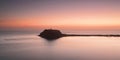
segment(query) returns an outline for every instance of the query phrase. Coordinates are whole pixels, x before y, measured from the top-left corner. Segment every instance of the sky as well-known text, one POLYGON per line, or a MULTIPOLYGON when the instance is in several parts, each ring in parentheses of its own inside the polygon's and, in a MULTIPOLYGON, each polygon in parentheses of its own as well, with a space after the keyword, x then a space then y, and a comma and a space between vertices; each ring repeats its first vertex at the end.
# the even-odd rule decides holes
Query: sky
POLYGON ((42 29, 47 28, 64 29, 75 29, 82 30, 80 29, 87 30, 120 30, 120 1, 118 0, 0 0, 0 27, 1 29, 8 28, 40 28, 42 29))

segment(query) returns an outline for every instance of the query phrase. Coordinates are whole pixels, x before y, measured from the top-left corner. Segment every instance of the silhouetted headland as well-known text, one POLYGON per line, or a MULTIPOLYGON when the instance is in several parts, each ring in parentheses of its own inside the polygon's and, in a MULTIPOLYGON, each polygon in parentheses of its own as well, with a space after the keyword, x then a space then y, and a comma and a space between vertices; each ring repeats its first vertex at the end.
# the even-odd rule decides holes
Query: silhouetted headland
POLYGON ((120 37, 120 35, 114 34, 107 34, 109 35, 105 34, 107 35, 97 34, 93 34, 87 35, 89 34, 80 34, 82 35, 78 34, 80 35, 74 34, 63 34, 60 30, 50 29, 46 29, 42 32, 41 32, 39 36, 41 36, 43 38, 50 40, 57 39, 61 37, 70 36, 95 36, 108 37, 120 37))
POLYGON ((59 30, 47 29, 46 29, 42 32, 41 32, 39 36, 42 36, 40 37, 50 40, 57 39, 64 36, 63 35, 59 30))

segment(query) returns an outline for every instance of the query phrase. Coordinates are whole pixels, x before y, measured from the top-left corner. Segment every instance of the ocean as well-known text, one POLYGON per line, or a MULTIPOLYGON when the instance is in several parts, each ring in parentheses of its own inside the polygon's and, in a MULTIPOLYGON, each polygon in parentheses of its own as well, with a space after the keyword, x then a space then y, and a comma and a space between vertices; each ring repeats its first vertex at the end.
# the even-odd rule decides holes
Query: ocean
POLYGON ((120 37, 88 37, 82 37, 78 36, 74 37, 70 36, 68 37, 64 37, 51 41, 49 41, 45 39, 38 36, 38 35, 40 32, 41 31, 33 32, 28 32, 8 31, 1 31, 0 34, 0 60, 120 60, 120 37))

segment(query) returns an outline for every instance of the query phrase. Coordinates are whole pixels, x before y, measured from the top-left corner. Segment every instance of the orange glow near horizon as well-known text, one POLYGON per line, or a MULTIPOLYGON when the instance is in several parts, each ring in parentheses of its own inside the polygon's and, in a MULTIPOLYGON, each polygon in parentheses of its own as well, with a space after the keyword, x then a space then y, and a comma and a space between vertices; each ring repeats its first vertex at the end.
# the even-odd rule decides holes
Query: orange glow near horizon
POLYGON ((41 26, 46 27, 51 27, 49 26, 54 27, 59 27, 57 26, 61 27, 65 26, 69 28, 71 27, 72 28, 77 27, 77 28, 81 27, 88 28, 92 28, 105 27, 109 27, 107 28, 112 27, 110 28, 114 27, 112 28, 117 27, 119 27, 120 25, 119 21, 120 23, 120 18, 117 16, 110 16, 106 15, 108 16, 97 15, 93 16, 95 15, 91 16, 83 15, 85 16, 81 15, 80 17, 78 16, 74 16, 73 14, 72 18, 70 14, 70 16, 66 15, 65 17, 65 15, 63 16, 58 14, 56 17, 56 15, 48 16, 43 16, 39 18, 38 17, 33 19, 33 20, 29 18, 28 18, 24 20, 23 19, 25 18, 20 19, 22 20, 17 20, 17 17, 16 20, 8 21, 6 21, 0 22, 0 27, 43 27, 41 26))

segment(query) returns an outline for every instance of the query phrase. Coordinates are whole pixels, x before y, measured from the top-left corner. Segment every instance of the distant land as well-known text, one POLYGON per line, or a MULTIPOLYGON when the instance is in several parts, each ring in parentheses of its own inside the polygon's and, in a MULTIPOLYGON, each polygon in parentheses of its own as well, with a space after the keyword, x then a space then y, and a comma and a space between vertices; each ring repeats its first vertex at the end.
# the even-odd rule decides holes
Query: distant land
POLYGON ((49 40, 56 39, 60 38, 60 37, 73 36, 93 36, 106 37, 120 37, 120 35, 118 34, 63 34, 60 30, 52 29, 45 29, 45 30, 41 32, 39 36, 41 36, 41 37, 49 40))

